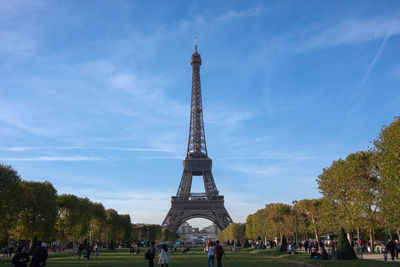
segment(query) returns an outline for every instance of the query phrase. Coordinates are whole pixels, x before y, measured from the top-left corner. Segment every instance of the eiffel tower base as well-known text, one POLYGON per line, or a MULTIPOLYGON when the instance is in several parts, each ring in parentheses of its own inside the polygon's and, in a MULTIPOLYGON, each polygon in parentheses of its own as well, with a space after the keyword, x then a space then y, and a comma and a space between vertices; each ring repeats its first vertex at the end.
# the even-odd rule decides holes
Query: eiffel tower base
POLYGON ((186 199, 178 197, 172 197, 171 202, 172 205, 169 211, 162 224, 162 226, 174 232, 178 230, 179 226, 183 224, 186 221, 193 218, 202 218, 207 219, 215 223, 217 227, 221 230, 225 229, 229 224, 233 222, 227 211, 224 206, 224 196, 217 196, 212 199, 204 199, 192 197, 190 199, 186 198, 186 199))

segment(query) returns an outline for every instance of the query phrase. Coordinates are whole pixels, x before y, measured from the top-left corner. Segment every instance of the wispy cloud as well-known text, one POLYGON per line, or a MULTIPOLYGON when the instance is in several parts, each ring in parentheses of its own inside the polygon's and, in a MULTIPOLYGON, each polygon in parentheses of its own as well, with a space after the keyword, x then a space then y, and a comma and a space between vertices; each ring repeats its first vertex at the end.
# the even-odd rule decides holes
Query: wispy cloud
POLYGON ((334 24, 320 23, 316 25, 312 24, 303 25, 292 30, 259 43, 261 44, 260 50, 255 55, 256 58, 262 58, 267 55, 271 61, 276 57, 285 56, 294 53, 307 53, 312 51, 346 45, 357 45, 386 38, 392 36, 400 34, 400 23, 397 23, 398 13, 391 16, 385 15, 363 18, 345 18, 340 20, 334 24))
POLYGON ((397 18, 397 14, 395 20, 389 16, 382 16, 371 18, 354 20, 356 19, 349 19, 343 20, 334 26, 318 30, 315 32, 310 34, 305 42, 299 46, 298 51, 303 51, 342 45, 360 44, 388 37, 388 29, 390 29, 390 35, 396 35, 400 33, 400 23, 394 23, 397 18))
POLYGON ((38 47, 38 40, 35 39, 26 34, 19 32, 0 30, 0 54, 3 53, 12 55, 17 56, 30 56, 38 47))
POLYGON ((400 33, 400 24, 398 20, 400 15, 400 10, 394 17, 391 22, 386 29, 385 35, 374 57, 363 76, 358 89, 353 93, 353 99, 352 108, 347 112, 346 118, 348 119, 354 111, 364 101, 366 94, 363 92, 367 81, 375 65, 381 56, 390 37, 396 33, 400 33), (362 92, 364 94, 361 96, 362 92))
POLYGON ((19 158, 15 157, 13 158, 0 158, 0 161, 46 161, 95 161, 100 161, 105 159, 103 159, 98 157, 94 157, 74 156, 40 156, 38 157, 23 157, 19 158))
POLYGON ((216 22, 226 23, 231 21, 233 20, 245 18, 254 16, 260 14, 263 9, 260 5, 259 7, 252 8, 244 10, 238 10, 240 11, 234 10, 230 10, 217 16, 215 19, 216 22))
POLYGON ((148 152, 173 152, 172 150, 161 148, 149 148, 137 147, 139 148, 131 147, 93 147, 71 146, 42 146, 34 147, 29 146, 25 147, 0 147, 0 151, 22 151, 43 150, 73 150, 80 149, 101 150, 108 150, 127 151, 148 152))

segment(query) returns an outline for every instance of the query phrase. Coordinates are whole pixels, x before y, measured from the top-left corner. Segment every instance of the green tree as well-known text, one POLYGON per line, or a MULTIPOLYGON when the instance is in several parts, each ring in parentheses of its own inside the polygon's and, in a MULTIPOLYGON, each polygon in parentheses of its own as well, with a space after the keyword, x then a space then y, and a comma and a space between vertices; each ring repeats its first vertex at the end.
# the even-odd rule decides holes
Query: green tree
POLYGON ((324 213, 323 217, 325 222, 331 221, 338 227, 342 227, 347 229, 349 239, 351 230, 357 230, 358 234, 360 228, 369 228, 373 227, 372 223, 376 215, 376 205, 378 197, 378 181, 373 169, 373 153, 361 151, 347 156, 345 160, 340 159, 333 162, 331 166, 324 169, 321 175, 319 175, 317 180, 323 199, 322 203, 325 207, 322 208, 324 213))
POLYGON ((241 243, 245 240, 246 236, 246 224, 236 223, 232 223, 229 225, 223 230, 218 233, 218 239, 222 241, 235 240, 233 241, 237 243, 241 243))
POLYGON ((273 203, 267 205, 265 210, 266 216, 266 225, 270 225, 269 229, 269 238, 279 238, 281 241, 284 235, 289 236, 289 235, 293 236, 294 232, 294 219, 292 211, 290 205, 281 203, 273 203))
POLYGON ((20 199, 21 195, 21 190, 20 185, 21 179, 16 170, 15 170, 10 166, 0 164, 0 212, 1 216, 0 225, 0 239, 9 239, 11 233, 10 231, 14 226, 17 216, 19 212, 21 201, 20 199))
POLYGON ((18 239, 27 239, 32 240, 36 237, 43 240, 51 240, 54 236, 54 232, 58 209, 57 204, 57 192, 50 182, 31 182, 21 181, 22 198, 21 199, 22 207, 18 215, 17 225, 14 229, 14 236, 18 239))
POLYGON ((80 202, 77 196, 68 194, 63 194, 58 196, 58 201, 57 199, 58 207, 58 216, 56 224, 56 229, 58 233, 59 240, 63 241, 67 241, 71 240, 74 241, 78 238, 75 235, 77 226, 80 220, 80 216, 79 206, 80 202))
POLYGON ((400 117, 395 117, 391 124, 387 126, 383 126, 378 137, 374 142, 375 150, 377 156, 376 159, 376 166, 380 174, 381 196, 379 206, 382 211, 384 216, 394 229, 396 229, 399 236, 400 236, 400 161, 400 117))
POLYGON ((112 209, 106 209, 105 212, 107 223, 107 240, 110 241, 116 241, 119 239, 119 235, 120 231, 119 226, 120 222, 119 221, 120 218, 116 210, 112 209))
POLYGON ((322 201, 319 199, 304 199, 297 202, 294 206, 297 213, 297 218, 301 225, 302 223, 306 231, 311 231, 314 235, 316 240, 319 240, 319 234, 321 231, 321 226, 320 217, 322 201))
POLYGON ((104 206, 100 203, 98 203, 90 202, 90 217, 89 236, 89 240, 91 243, 95 241, 101 241, 102 239, 103 230, 106 224, 106 219, 105 210, 104 206))

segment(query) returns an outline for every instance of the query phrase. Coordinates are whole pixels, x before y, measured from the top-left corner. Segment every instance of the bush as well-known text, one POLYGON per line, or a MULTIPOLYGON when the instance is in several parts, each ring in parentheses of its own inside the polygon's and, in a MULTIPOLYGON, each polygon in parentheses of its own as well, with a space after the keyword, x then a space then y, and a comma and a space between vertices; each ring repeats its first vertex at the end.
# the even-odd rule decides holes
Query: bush
POLYGON ((288 251, 287 250, 287 240, 285 236, 282 237, 281 245, 279 251, 284 252, 288 251))
POLYGON ((343 228, 342 228, 339 235, 337 247, 337 251, 338 259, 341 260, 353 260, 357 259, 357 257, 346 236, 346 234, 343 228))

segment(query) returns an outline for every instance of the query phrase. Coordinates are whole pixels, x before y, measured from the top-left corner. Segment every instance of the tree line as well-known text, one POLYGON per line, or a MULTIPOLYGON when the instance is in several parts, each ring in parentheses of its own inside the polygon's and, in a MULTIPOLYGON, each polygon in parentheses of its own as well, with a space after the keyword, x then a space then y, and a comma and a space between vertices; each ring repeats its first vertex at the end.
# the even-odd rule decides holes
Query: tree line
MULTIPOLYGON (((49 242, 56 241, 64 243, 71 242, 100 242, 104 244, 111 242, 126 242, 143 240, 145 236, 137 234, 137 229, 144 226, 136 226, 132 224, 130 215, 120 214, 115 209, 105 209, 102 203, 91 202, 88 198, 81 198, 71 194, 64 194, 58 195, 56 190, 49 181, 42 182, 24 181, 12 167, 0 164, 0 242, 4 244, 11 239, 23 241, 32 241, 36 239, 49 242)), ((154 226, 147 226, 151 233, 148 237, 152 240, 170 240, 176 236, 166 229, 160 229, 160 235, 153 235, 154 226)))
MULTIPOLYGON (((333 161, 331 165, 323 169, 321 174, 316 179, 322 197, 317 199, 306 199, 295 201, 292 205, 281 203, 272 203, 267 205, 253 214, 248 215, 245 226, 245 236, 250 239, 282 240, 283 236, 290 237, 293 241, 298 233, 299 240, 311 238, 319 240, 322 235, 339 233, 341 227, 346 231, 348 239, 352 237, 362 238, 369 241, 369 245, 372 247, 375 239, 384 239, 389 238, 393 239, 393 234, 400 238, 400 118, 396 116, 389 126, 383 126, 379 135, 373 142, 373 146, 367 151, 361 151, 349 154, 346 158, 333 161)), ((235 227, 227 227, 219 236, 223 240, 232 240, 233 235, 240 236, 238 230, 234 231, 235 227)), ((242 242, 245 237, 241 236, 242 242)))

